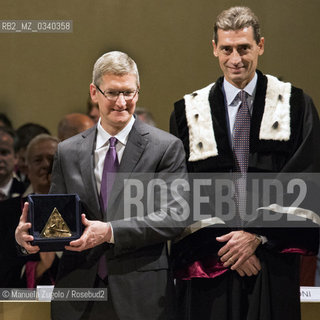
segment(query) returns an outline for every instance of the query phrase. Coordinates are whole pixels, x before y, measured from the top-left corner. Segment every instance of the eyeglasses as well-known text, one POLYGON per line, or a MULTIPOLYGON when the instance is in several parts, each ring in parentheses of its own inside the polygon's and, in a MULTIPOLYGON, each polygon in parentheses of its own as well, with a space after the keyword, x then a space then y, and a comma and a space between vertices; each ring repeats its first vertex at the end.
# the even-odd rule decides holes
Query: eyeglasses
POLYGON ((120 91, 104 91, 104 92, 100 89, 98 85, 95 85, 98 90, 109 100, 115 102, 119 97, 121 93, 126 101, 130 101, 135 97, 138 92, 139 94, 139 90, 133 90, 135 91, 130 90, 120 91))

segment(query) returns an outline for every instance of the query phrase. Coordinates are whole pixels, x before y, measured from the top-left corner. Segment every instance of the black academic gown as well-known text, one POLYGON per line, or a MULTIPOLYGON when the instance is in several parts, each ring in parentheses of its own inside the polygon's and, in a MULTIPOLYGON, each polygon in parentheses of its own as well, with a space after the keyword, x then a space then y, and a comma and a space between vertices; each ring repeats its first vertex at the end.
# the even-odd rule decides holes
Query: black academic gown
MULTIPOLYGON (((289 255, 290 248, 298 248, 310 253, 316 253, 318 249, 318 229, 316 225, 311 228, 284 228, 275 228, 271 225, 267 228, 260 224, 262 214, 250 225, 258 228, 248 230, 268 237, 268 243, 259 247, 255 253, 260 260, 262 269, 257 276, 241 278, 236 272, 229 270, 212 279, 196 278, 189 280, 183 280, 177 279, 177 283, 179 319, 256 320, 300 319, 299 286, 299 254, 293 249, 289 255)), ((312 101, 302 90, 292 86, 290 97, 290 138, 286 141, 259 139, 260 128, 265 109, 265 102, 268 78, 258 71, 258 79, 251 120, 249 165, 248 172, 287 173, 303 172, 307 173, 320 171, 320 128, 318 116, 312 101)), ((208 96, 215 139, 217 143, 218 155, 197 161, 187 161, 188 171, 194 173, 231 172, 233 168, 233 156, 230 144, 228 121, 222 88, 223 78, 219 78, 210 90, 208 96)), ((210 257, 217 257, 217 252, 221 246, 214 240, 217 235, 229 232, 229 229, 212 229, 193 235, 193 238, 187 238, 173 246, 177 269, 186 267, 195 261, 210 257)), ((188 160, 190 153, 190 145, 189 124, 186 115, 185 98, 175 103, 175 108, 170 120, 170 131, 182 140, 185 148, 188 160)), ((279 220, 286 221, 285 214, 279 220)), ((270 214, 267 209, 263 214, 270 214)), ((311 204, 310 209, 314 209, 311 204)))

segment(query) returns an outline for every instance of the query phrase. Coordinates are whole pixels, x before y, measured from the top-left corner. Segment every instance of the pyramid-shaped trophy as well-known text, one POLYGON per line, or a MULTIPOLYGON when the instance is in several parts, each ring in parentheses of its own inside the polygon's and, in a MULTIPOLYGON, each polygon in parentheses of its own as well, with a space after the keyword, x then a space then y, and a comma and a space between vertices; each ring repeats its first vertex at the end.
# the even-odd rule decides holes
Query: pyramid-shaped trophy
POLYGON ((50 216, 46 224, 41 233, 40 237, 47 238, 53 238, 70 237, 72 236, 71 232, 67 224, 61 215, 56 207, 55 207, 50 216))

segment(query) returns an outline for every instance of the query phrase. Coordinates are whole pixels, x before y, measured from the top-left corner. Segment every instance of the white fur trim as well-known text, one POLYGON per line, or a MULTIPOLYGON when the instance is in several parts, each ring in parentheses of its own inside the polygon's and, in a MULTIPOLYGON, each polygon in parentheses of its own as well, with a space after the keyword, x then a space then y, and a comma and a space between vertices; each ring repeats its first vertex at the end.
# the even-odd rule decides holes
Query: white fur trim
MULTIPOLYGON (((275 212, 289 214, 311 220, 314 223, 320 225, 320 219, 318 215, 314 212, 313 211, 298 207, 284 207, 277 204, 272 204, 266 207, 261 207, 256 210, 265 210, 263 209, 269 210, 275 212)), ((294 216, 291 220, 291 221, 295 221, 294 216)))
MULTIPOLYGON (((184 96, 187 123, 189 131, 189 146, 190 150, 189 161, 193 162, 213 157, 218 155, 218 151, 212 121, 210 105, 208 99, 210 90, 214 84, 214 82, 206 87, 184 96)), ((290 106, 291 84, 280 81, 275 76, 267 75, 268 80, 266 94, 265 107, 260 129, 259 140, 268 140, 289 141, 291 132, 290 123, 290 106)))
POLYGON ((269 140, 288 141, 290 138, 291 129, 290 126, 290 104, 291 88, 291 84, 280 81, 275 77, 270 75, 266 75, 268 80, 265 103, 265 107, 260 129, 259 138, 261 140, 269 140))
POLYGON ((210 90, 214 84, 214 83, 204 88, 184 96, 185 102, 186 117, 189 131, 189 141, 190 155, 188 160, 191 162, 194 161, 203 160, 218 155, 218 151, 213 128, 210 106, 208 98, 210 90))

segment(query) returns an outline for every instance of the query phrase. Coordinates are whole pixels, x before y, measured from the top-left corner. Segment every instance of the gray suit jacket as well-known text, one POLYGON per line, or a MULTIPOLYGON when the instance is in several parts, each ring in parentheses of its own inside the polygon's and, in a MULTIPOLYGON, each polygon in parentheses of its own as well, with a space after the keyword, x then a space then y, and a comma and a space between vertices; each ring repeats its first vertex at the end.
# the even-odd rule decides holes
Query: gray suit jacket
MULTIPOLYGON (((186 177, 185 155, 181 141, 170 134, 145 124, 136 119, 128 139, 120 165, 118 176, 112 190, 106 212, 101 211, 94 173, 94 151, 96 135, 96 126, 59 144, 54 163, 50 193, 54 194, 63 193, 77 193, 80 197, 85 211, 89 220, 110 221, 113 228, 115 244, 104 244, 89 250, 79 253, 67 251, 63 254, 59 271, 56 287, 65 288, 92 288, 96 277, 98 261, 102 254, 106 254, 108 273, 108 290, 119 318, 124 319, 165 319, 169 318, 171 298, 168 294, 171 285, 166 241, 173 238, 181 233, 185 224, 180 218, 182 213, 182 206, 177 203, 177 196, 173 196, 168 191, 168 198, 165 204, 155 201, 154 211, 144 205, 143 216, 136 216, 129 219, 124 219, 126 213, 124 190, 124 178, 136 178, 135 173, 148 173, 144 179, 157 178, 169 186, 173 180, 186 177)), ((76 319, 80 318, 86 307, 86 302, 57 302, 52 304, 52 315, 54 319, 76 319)))

